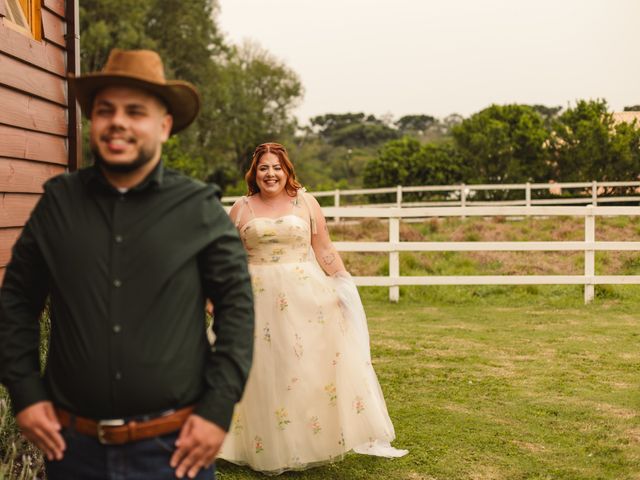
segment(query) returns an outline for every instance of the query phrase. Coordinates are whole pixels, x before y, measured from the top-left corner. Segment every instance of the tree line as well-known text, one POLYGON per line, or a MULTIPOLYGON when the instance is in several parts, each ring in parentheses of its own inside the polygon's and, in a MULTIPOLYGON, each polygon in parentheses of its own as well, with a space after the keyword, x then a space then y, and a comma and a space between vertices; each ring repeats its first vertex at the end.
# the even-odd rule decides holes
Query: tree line
MULTIPOLYGON (((451 128, 449 135, 436 142, 421 143, 414 137, 408 136, 383 144, 378 155, 366 164, 363 184, 369 187, 396 185, 479 183, 496 183, 555 182, 636 180, 640 173, 640 126, 636 123, 616 122, 605 100, 578 100, 575 105, 566 109, 536 105, 492 105, 470 116, 451 128)), ((488 193, 492 195, 508 196, 508 192, 488 193)), ((610 193, 619 193, 612 189, 610 193)))
MULTIPOLYGON (((312 189, 406 185, 473 183, 508 183, 636 179, 640 170, 640 130, 636 124, 615 122, 605 100, 581 100, 566 108, 537 105, 492 105, 466 118, 456 114, 441 119, 425 114, 405 115, 398 119, 362 113, 329 113, 311 118, 307 125, 300 125, 292 113, 304 94, 303 85, 295 72, 257 44, 232 45, 224 36, 217 25, 218 0, 83 0, 80 4, 82 72, 96 71, 102 67, 111 48, 153 48, 162 55, 169 78, 180 78, 194 83, 201 92, 203 103, 201 113, 195 124, 184 132, 171 138, 165 149, 165 163, 193 176, 220 184, 227 194, 244 193, 243 173, 257 144, 267 141, 278 141, 287 145, 302 182, 312 189)), ((624 109, 637 112, 640 106, 632 105, 624 109)))
POLYGON ((167 77, 189 81, 197 86, 202 98, 201 112, 195 124, 184 132, 171 138, 165 148, 165 163, 201 179, 210 179, 225 185, 234 180, 245 167, 255 145, 276 138, 291 137, 298 126, 291 112, 303 95, 303 88, 297 74, 259 45, 249 43, 234 45, 225 38, 216 22, 219 6, 216 0, 82 0, 80 4, 81 72, 97 71, 102 68, 111 49, 115 47, 126 49, 147 48, 157 50, 163 58, 167 77))

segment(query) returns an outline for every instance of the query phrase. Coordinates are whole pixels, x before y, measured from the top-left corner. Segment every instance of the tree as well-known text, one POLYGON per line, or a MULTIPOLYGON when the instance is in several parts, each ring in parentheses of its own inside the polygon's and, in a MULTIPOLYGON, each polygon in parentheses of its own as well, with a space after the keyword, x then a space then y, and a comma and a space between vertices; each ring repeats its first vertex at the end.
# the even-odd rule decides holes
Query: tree
POLYGON ((436 118, 432 116, 422 114, 420 115, 405 115, 395 122, 395 125, 402 133, 407 134, 411 133, 424 132, 436 123, 436 118))
POLYGON ((547 128, 551 127, 553 120, 557 118, 562 109, 561 106, 550 107, 543 105, 537 104, 532 106, 533 109, 543 117, 544 123, 547 128))
POLYGON ((202 178, 209 176, 226 181, 240 176, 239 169, 244 168, 248 156, 258 142, 291 136, 296 126, 291 110, 302 94, 302 86, 296 74, 255 44, 236 48, 226 42, 215 21, 219 9, 217 0, 82 0, 80 12, 80 23, 82 38, 82 71, 98 71, 104 64, 111 49, 117 47, 126 49, 147 48, 157 50, 162 56, 168 78, 180 78, 194 83, 201 94, 201 112, 193 126, 179 134, 180 140, 169 144, 167 150, 182 169, 202 178), (193 165, 188 166, 183 162, 193 158, 193 165))
POLYGON ((383 121, 377 118, 373 115, 366 115, 363 113, 346 113, 344 114, 328 114, 311 118, 310 123, 316 130, 319 136, 332 145, 354 148, 375 145, 400 137, 399 132, 389 126, 383 121))
POLYGON ((465 168, 462 158, 452 143, 432 144, 423 145, 416 138, 404 137, 385 144, 376 158, 368 162, 365 169, 364 182, 365 186, 370 188, 400 185, 446 185, 458 183, 463 180, 465 168))
POLYGON ((225 124, 220 126, 225 135, 230 141, 230 145, 234 153, 234 161, 241 170, 247 167, 252 152, 258 144, 268 141, 275 141, 294 134, 296 122, 291 112, 303 94, 303 88, 298 76, 284 64, 255 43, 245 43, 242 47, 235 49, 226 65, 223 73, 226 77, 224 81, 226 100, 220 112, 225 124))
POLYGON ((634 105, 632 106, 625 106, 623 111, 640 111, 640 105, 634 105))
POLYGON ((640 171, 640 132, 637 123, 615 123, 605 100, 586 101, 581 99, 577 104, 560 115, 554 125, 554 132, 551 143, 555 163, 556 179, 560 181, 618 180, 637 179, 640 171))
MULTIPOLYGON (((545 128, 543 118, 534 108, 524 105, 493 105, 471 116, 453 128, 453 136, 455 143, 472 175, 467 181, 482 183, 521 183, 529 181, 545 181, 549 176, 549 167, 545 146, 549 137, 549 131, 545 128)), ((497 195, 503 195, 502 191, 497 195)))
POLYGON ((116 46, 123 49, 140 48, 156 48, 158 44, 148 35, 146 27, 153 5, 153 0, 83 0, 80 4, 79 14, 80 18, 81 46, 81 71, 86 72, 99 70, 105 63, 110 50, 116 46))

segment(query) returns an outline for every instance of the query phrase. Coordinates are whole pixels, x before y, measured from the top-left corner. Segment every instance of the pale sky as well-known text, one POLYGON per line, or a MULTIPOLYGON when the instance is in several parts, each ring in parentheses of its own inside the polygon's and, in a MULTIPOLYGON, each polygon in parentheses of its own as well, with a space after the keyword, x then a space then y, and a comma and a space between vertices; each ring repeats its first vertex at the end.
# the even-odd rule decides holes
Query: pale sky
POLYGON ((258 43, 299 75, 305 90, 304 98, 295 113, 304 124, 310 117, 327 113, 364 112, 379 116, 390 114, 396 119, 405 114, 427 114, 442 118, 452 113, 468 116, 492 104, 521 103, 565 107, 579 99, 606 98, 612 111, 619 111, 626 105, 640 105, 640 0, 220 0, 219 26, 231 42, 242 43, 246 38, 258 43))

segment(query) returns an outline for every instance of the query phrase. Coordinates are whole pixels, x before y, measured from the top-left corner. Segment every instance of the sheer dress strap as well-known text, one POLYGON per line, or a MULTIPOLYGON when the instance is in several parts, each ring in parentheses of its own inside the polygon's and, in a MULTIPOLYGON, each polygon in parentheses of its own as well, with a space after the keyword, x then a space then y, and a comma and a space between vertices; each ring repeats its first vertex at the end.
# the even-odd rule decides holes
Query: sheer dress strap
POLYGON ((238 211, 235 224, 236 228, 239 228, 241 223, 242 215, 246 207, 248 208, 253 218, 255 218, 255 214, 250 204, 247 196, 243 196, 241 199, 241 204, 238 211))
POLYGON ((299 198, 301 197, 309 213, 309 216, 312 234, 317 234, 317 225, 316 218, 314 212, 309 203, 305 195, 307 189, 303 187, 297 190, 297 197, 299 198))

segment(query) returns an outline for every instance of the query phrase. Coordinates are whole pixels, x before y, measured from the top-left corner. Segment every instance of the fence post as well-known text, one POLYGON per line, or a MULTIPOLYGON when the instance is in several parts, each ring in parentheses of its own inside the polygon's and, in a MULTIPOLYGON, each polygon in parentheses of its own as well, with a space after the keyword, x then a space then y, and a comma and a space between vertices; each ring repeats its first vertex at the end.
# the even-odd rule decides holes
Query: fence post
POLYGON ((403 195, 402 189, 402 185, 397 185, 396 198, 397 196, 396 201, 397 207, 400 208, 402 207, 403 195))
POLYGON ((531 186, 530 182, 527 182, 526 184, 525 193, 526 207, 531 207, 531 186))
MULTIPOLYGON (((585 249, 584 266, 584 275, 591 278, 585 278, 584 299, 585 304, 589 303, 594 299, 595 293, 595 289, 593 279, 595 275, 595 251, 592 249, 585 249)), ((594 206, 587 206, 589 212, 585 217, 585 242, 595 242, 595 217, 592 210, 594 206)))
MULTIPOLYGON (((465 206, 466 208, 466 186, 463 182, 460 186, 460 206, 464 208, 465 206)), ((466 216, 462 215, 460 219, 465 220, 466 216)))
POLYGON ((595 206, 597 205, 598 197, 598 192, 597 181, 593 180, 595 181, 592 181, 592 205, 595 206))
MULTIPOLYGON (((400 219, 396 217, 389 219, 389 243, 396 243, 400 241, 399 230, 400 219)), ((399 251, 391 251, 389 254, 389 275, 391 278, 395 277, 399 277, 399 251)), ((389 301, 398 303, 399 299, 399 286, 395 285, 396 286, 390 286, 389 291, 389 301)))
MULTIPOLYGON (((337 188, 334 192, 334 206, 336 207, 340 207, 340 190, 338 189, 337 188)), ((334 217, 334 222, 340 222, 340 220, 341 220, 339 216, 335 216, 337 217, 334 217)))

